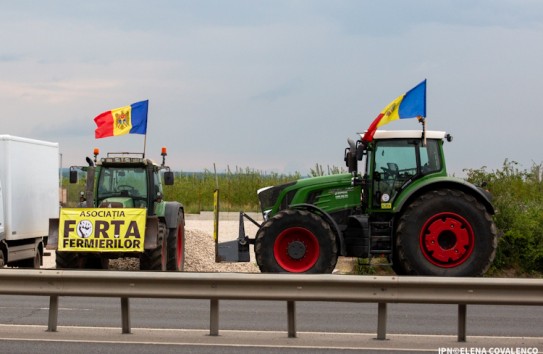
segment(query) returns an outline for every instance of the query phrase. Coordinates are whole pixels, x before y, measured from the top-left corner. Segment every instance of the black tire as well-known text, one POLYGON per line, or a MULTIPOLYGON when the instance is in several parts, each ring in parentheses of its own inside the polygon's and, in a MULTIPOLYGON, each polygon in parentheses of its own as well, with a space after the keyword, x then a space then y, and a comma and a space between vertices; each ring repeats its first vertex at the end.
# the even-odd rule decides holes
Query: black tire
POLYGON ((407 271, 403 268, 402 263, 401 263, 397 254, 398 253, 394 246, 393 253, 393 257, 389 258, 389 262, 391 262, 391 267, 395 274, 398 275, 407 275, 407 271))
POLYGON ((81 265, 81 261, 78 253, 74 252, 65 252, 56 250, 55 254, 56 266, 57 269, 78 269, 82 268, 81 265))
POLYGON ((14 267, 25 268, 36 269, 40 269, 42 263, 41 258, 41 253, 38 247, 37 249, 36 247, 34 257, 21 260, 16 262, 12 264, 14 267))
POLYGON ((159 221, 158 228, 158 246, 154 249, 148 250, 144 250, 140 257, 140 270, 154 270, 165 271, 167 267, 167 248, 166 231, 167 229, 165 224, 159 221))
POLYGON ((329 225, 319 216, 314 213, 304 210, 288 209, 282 211, 264 223, 257 233, 255 240, 255 252, 257 263, 261 271, 276 273, 280 272, 303 273, 331 273, 335 267, 338 255, 336 237, 329 225))
POLYGON ((109 259, 105 258, 103 258, 99 255, 88 255, 87 253, 81 261, 81 267, 85 269, 108 269, 109 267, 109 259))
POLYGON ((483 205, 473 196, 457 190, 443 189, 430 192, 419 197, 412 203, 407 208, 400 218, 396 232, 396 248, 400 266, 409 275, 448 276, 482 276, 490 266, 494 258, 497 245, 497 231, 491 216, 483 205))
POLYGON ((101 258, 99 255, 95 255, 86 253, 73 252, 57 251, 55 252, 56 262, 56 269, 109 269, 109 259, 105 258, 101 258))
POLYGON ((180 211, 178 218, 178 224, 176 228, 169 229, 167 241, 167 254, 168 258, 167 265, 167 270, 172 271, 184 271, 185 251, 185 229, 184 214, 180 211))

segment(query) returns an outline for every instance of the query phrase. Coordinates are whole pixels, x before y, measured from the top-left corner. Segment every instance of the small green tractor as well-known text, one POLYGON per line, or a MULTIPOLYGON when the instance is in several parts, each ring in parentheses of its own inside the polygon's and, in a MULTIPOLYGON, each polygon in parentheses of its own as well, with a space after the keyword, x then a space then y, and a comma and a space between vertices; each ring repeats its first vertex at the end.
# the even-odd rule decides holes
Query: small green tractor
POLYGON ((86 173, 86 184, 85 191, 81 193, 79 208, 61 208, 60 219, 51 219, 47 248, 56 250, 56 268, 108 268, 109 260, 124 257, 139 258, 141 270, 182 271, 184 266, 185 239, 184 224, 184 207, 178 202, 168 202, 163 200, 161 171, 166 170, 163 175, 165 185, 171 185, 174 181, 173 174, 165 164, 166 149, 162 148, 163 165, 159 165, 139 153, 108 153, 106 157, 97 161, 98 149, 94 153, 94 161, 87 157, 88 166, 70 168, 70 183, 77 183, 78 174, 82 172, 86 173), (137 229, 137 224, 127 219, 130 210, 139 212, 144 223, 141 231, 137 229), (63 219, 64 214, 80 215, 79 219, 75 220, 63 219), (123 246, 137 244, 141 246, 138 251, 123 246), (125 224, 131 226, 122 229, 125 224), (76 236, 69 236, 70 231, 76 236))
POLYGON ((349 173, 309 178, 281 185, 263 188, 257 191, 264 219, 261 225, 243 213, 240 214, 240 234, 238 240, 238 261, 248 261, 249 244, 253 244, 257 263, 262 272, 331 273, 334 269, 339 256, 367 259, 384 256, 398 275, 457 276, 482 276, 490 266, 495 254, 497 245, 497 232, 492 217, 494 210, 489 192, 458 178, 448 177, 443 149, 444 141, 452 141, 452 137, 444 132, 434 131, 377 131, 371 142, 349 140, 344 157, 349 173), (259 229, 253 240, 244 234, 243 217, 258 225, 259 229), (363 169, 358 171, 359 162, 363 169))

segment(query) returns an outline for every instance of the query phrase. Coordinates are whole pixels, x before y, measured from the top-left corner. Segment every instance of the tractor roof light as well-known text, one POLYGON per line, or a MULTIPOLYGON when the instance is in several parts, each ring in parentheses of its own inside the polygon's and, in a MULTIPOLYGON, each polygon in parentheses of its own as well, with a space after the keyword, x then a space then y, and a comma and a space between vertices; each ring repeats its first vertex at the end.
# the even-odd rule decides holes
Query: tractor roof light
POLYGON ((94 157, 94 161, 96 164, 97 160, 97 155, 98 157, 100 150, 99 152, 99 148, 94 148, 93 153, 94 157))
POLYGON ((167 151, 166 147, 162 147, 161 151, 162 161, 162 166, 165 166, 165 158, 167 155, 167 151))

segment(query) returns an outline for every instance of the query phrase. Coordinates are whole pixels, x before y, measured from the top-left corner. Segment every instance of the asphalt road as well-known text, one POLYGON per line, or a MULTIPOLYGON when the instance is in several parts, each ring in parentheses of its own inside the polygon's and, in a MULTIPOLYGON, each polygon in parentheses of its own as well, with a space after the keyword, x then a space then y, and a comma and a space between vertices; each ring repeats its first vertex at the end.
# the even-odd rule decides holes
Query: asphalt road
POLYGON ((49 301, 47 297, 0 296, 0 353, 35 353, 40 352, 71 353, 75 352, 116 353, 209 353, 306 353, 353 352, 408 353, 428 352, 439 353, 439 348, 462 350, 468 348, 536 348, 543 354, 543 307, 495 306, 468 306, 467 343, 457 343, 457 306, 450 305, 391 304, 388 308, 387 341, 376 340, 377 304, 365 304, 306 302, 296 304, 298 338, 288 338, 286 324, 286 304, 282 302, 220 301, 220 336, 209 336, 209 300, 130 299, 132 334, 121 334, 120 299, 61 297, 57 333, 46 332, 49 301))

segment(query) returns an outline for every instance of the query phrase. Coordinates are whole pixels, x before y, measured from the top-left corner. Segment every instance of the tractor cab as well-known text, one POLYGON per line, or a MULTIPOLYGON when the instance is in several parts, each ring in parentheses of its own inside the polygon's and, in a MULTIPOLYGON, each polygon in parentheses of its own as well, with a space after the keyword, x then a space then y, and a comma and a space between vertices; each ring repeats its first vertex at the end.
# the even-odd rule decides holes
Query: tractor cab
POLYGON ((153 205, 155 201, 161 201, 163 193, 162 187, 158 180, 158 166, 154 165, 150 160, 139 158, 133 158, 126 162, 115 162, 115 159, 104 158, 98 166, 99 168, 97 177, 96 204, 99 207, 117 207, 140 208, 146 208, 153 205))
MULTIPOLYGON (((143 154, 125 153, 108 153, 106 157, 101 159, 97 164, 96 169, 95 204, 97 207, 130 208, 147 208, 149 216, 155 215, 155 207, 163 200, 163 191, 159 173, 163 166, 154 163, 152 160, 144 158, 143 154)), ((174 179, 165 176, 165 184, 174 179)), ((173 173, 168 171, 164 175, 173 173)))
MULTIPOLYGON (((161 169, 167 169, 164 173, 164 184, 169 185, 173 184, 173 173, 164 164, 158 165, 151 160, 144 158, 144 154, 138 153, 108 153, 107 157, 97 160, 98 151, 96 148, 94 163, 90 158, 86 160, 90 165, 85 168, 87 175, 86 193, 82 195, 81 206, 108 208, 146 208, 148 216, 156 215, 156 208, 163 199, 163 190, 160 175, 161 169)), ((70 178, 71 183, 75 183, 77 179, 77 171, 73 167, 70 178)), ((162 154, 163 160, 167 153, 163 150, 162 154)))
POLYGON ((345 159, 350 172, 356 175, 358 160, 362 160, 364 167, 363 175, 360 181, 364 187, 363 204, 372 210, 383 210, 392 209, 395 198, 404 189, 415 181, 429 175, 447 176, 446 167, 442 149, 443 139, 452 140, 451 136, 442 131, 429 131, 424 133, 420 131, 391 131, 377 130, 371 143, 363 145, 361 139, 355 144, 349 140, 349 146, 346 150, 345 159), (356 150, 356 154, 351 153, 356 150))

